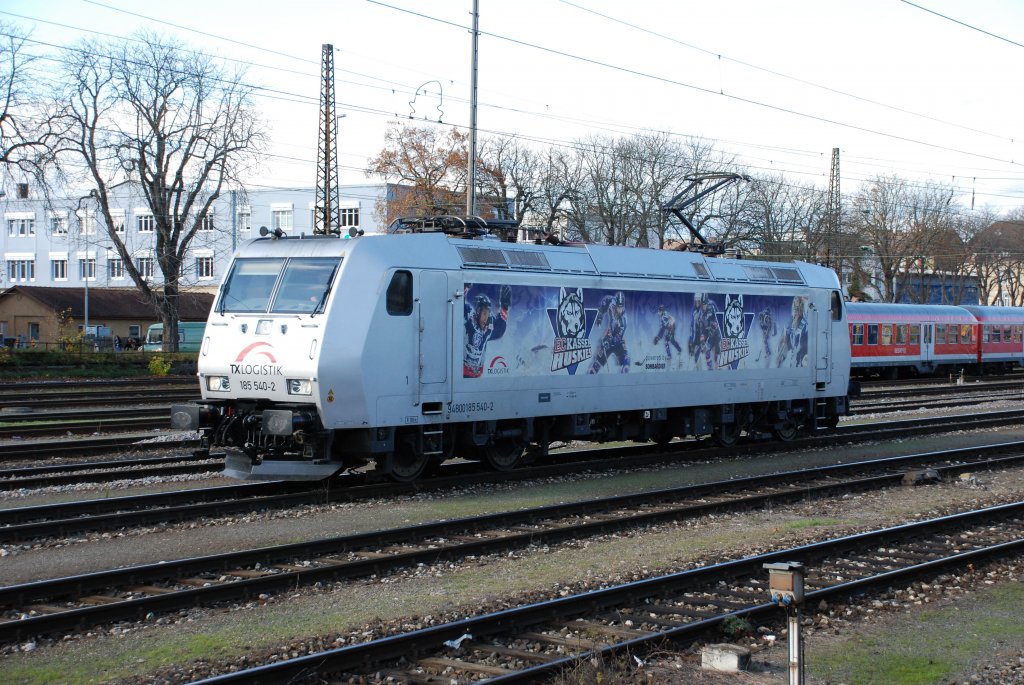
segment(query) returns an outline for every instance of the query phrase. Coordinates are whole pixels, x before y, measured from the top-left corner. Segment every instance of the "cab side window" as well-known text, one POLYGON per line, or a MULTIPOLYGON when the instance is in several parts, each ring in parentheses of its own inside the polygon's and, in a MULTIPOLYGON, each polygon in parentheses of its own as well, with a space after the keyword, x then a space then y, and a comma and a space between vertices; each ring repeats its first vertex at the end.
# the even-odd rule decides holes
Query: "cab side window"
POLYGON ((402 316, 411 315, 413 308, 413 279, 410 271, 400 270, 395 272, 387 289, 386 298, 386 307, 389 315, 402 316))
POLYGON ((842 317, 843 301, 841 293, 837 291, 833 291, 831 294, 831 300, 830 304, 831 318, 834 321, 840 321, 842 317))

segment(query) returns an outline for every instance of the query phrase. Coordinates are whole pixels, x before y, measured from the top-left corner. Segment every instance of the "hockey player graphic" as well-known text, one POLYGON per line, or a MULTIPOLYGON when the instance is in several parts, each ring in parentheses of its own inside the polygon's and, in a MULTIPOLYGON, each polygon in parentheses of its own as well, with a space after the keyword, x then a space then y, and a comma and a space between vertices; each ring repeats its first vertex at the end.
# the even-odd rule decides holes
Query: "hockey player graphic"
POLYGON ((763 351, 766 361, 771 359, 772 354, 771 343, 771 338, 777 334, 777 326, 773 314, 769 308, 765 307, 758 315, 758 324, 761 332, 763 349, 758 351, 755 361, 759 361, 763 351))
POLYGON ((620 373, 628 373, 630 361, 624 338, 627 324, 624 295, 620 290, 613 295, 604 297, 598 310, 595 326, 599 326, 607 315, 608 323, 606 330, 597 346, 596 352, 588 373, 597 374, 607 362, 609 356, 614 354, 619 365, 620 373))
POLYGON ((499 292, 499 307, 497 316, 492 316, 492 303, 487 295, 479 294, 472 298, 467 297, 471 286, 467 285, 465 290, 466 298, 464 307, 465 323, 464 378, 477 378, 483 375, 485 350, 488 341, 500 339, 506 331, 511 297, 511 288, 505 284, 501 286, 499 292))
POLYGON ((804 297, 797 296, 793 298, 791 309, 791 320, 788 326, 784 329, 782 339, 777 351, 776 366, 781 368, 783 365, 799 367, 804 365, 808 349, 808 325, 805 315, 806 302, 804 297))
POLYGON ((693 357, 696 368, 701 368, 700 357, 704 356, 704 364, 707 369, 716 369, 722 335, 718 319, 717 308, 707 293, 695 293, 690 335, 688 343, 688 350, 693 357))
POLYGON ((671 360, 673 355, 672 348, 674 347, 677 352, 681 352, 682 348, 676 339, 675 334, 676 324, 675 319, 667 310, 664 304, 659 304, 657 310, 660 320, 660 327, 658 333, 654 336, 653 344, 657 345, 661 339, 664 341, 664 345, 667 358, 671 360))

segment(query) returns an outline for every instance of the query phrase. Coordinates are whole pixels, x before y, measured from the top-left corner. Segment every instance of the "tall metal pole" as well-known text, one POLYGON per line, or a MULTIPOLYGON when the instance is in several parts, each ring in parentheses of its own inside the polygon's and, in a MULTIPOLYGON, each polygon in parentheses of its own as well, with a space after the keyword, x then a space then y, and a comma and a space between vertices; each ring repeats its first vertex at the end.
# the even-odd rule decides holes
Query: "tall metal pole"
POLYGON ((473 20, 471 66, 471 87, 470 136, 469 141, 466 210, 467 217, 477 215, 475 198, 476 180, 477 118, 477 83, 478 61, 478 46, 479 0, 473 0, 473 20))
POLYGON ((320 111, 320 124, 318 154, 318 170, 313 229, 314 234, 325 234, 340 233, 339 188, 337 156, 333 44, 322 44, 322 67, 320 111))

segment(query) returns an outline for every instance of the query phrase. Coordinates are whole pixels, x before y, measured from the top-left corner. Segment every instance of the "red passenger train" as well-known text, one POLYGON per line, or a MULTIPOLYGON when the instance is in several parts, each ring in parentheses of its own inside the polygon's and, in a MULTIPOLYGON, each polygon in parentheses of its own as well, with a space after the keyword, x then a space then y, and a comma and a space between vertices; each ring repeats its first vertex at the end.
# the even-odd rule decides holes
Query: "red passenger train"
POLYGON ((851 371, 858 376, 877 375, 888 378, 904 375, 926 375, 942 372, 965 370, 973 373, 1000 372, 1024 365, 1024 308, 1012 307, 927 305, 878 303, 847 303, 851 348, 851 371))

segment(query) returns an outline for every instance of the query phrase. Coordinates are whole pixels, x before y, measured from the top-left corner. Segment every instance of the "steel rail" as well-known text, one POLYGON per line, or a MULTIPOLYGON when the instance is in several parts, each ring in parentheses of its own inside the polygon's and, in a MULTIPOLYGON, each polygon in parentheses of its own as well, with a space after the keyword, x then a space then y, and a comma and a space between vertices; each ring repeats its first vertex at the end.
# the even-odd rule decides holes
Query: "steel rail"
MULTIPOLYGON (((827 565, 829 558, 886 545, 915 545, 930 537, 979 525, 984 533, 993 533, 991 523, 1024 515, 1024 502, 1018 502, 782 550, 500 611, 246 669, 198 681, 197 685, 296 683, 307 677, 333 673, 365 673, 379 670, 380 665, 400 659, 413 663, 431 654, 462 656, 472 650, 496 653, 502 646, 480 642, 505 638, 545 637, 544 630, 554 631, 582 618, 636 617, 641 625, 650 601, 670 612, 673 605, 700 605, 700 600, 686 600, 685 593, 714 595, 717 582, 745 580, 748 588, 763 588, 764 563, 801 562, 808 568, 827 565), (468 650, 450 647, 469 639, 468 650)), ((586 659, 624 653, 638 654, 667 642, 688 643, 732 617, 761 619, 781 610, 767 601, 766 589, 759 602, 754 592, 733 592, 714 615, 669 627, 635 629, 620 625, 600 633, 601 645, 587 639, 588 644, 568 655, 552 655, 542 663, 474 682, 502 683, 533 682, 586 659)), ((805 606, 813 606, 816 602, 897 583, 998 556, 1016 555, 1024 551, 1024 531, 1016 530, 1012 539, 1003 539, 920 561, 893 555, 876 571, 865 565, 870 574, 848 581, 829 582, 825 576, 809 575, 805 606)), ((464 672, 478 675, 484 671, 467 661, 457 662, 464 672)), ((679 617, 683 618, 687 609, 679 609, 679 617)))
MULTIPOLYGON (((198 446, 199 438, 187 437, 183 434, 175 441, 157 442, 152 439, 157 436, 152 431, 144 433, 127 433, 101 437, 89 436, 79 436, 61 441, 23 441, 0 445, 0 463, 35 458, 47 458, 67 456, 77 456, 95 454, 106 454, 113 450, 122 450, 129 449, 139 451, 159 449, 171 449, 184 446, 198 446)), ((174 435, 169 432, 162 435, 174 435)))
POLYGON ((41 488, 75 484, 109 482, 180 475, 188 475, 212 472, 219 474, 222 469, 223 456, 197 454, 168 457, 157 457, 33 467, 0 471, 0 491, 41 488))
POLYGON ((549 544, 712 513, 756 508, 844 492, 891 487, 903 481, 904 472, 880 471, 924 461, 953 460, 958 463, 934 468, 939 475, 1016 465, 1024 461, 1023 443, 1007 443, 986 449, 966 448, 722 481, 434 523, 91 573, 0 588, 0 607, 23 607, 35 602, 46 602, 46 613, 0 624, 0 642, 110 621, 140 618, 148 613, 247 598, 311 583, 385 573, 400 568, 444 560, 497 553, 530 545, 549 544), (103 603, 57 611, 55 602, 100 592, 103 603), (1013 456, 966 463, 958 459, 1009 449, 1017 453, 1013 456), (385 558, 374 552, 367 558, 338 559, 334 556, 399 547, 385 558), (182 577, 203 585, 180 591, 182 577), (725 501, 702 501, 715 496, 729 496, 725 501), (154 588, 154 583, 168 583, 173 587, 154 588), (858 473, 851 481, 835 481, 858 473), (877 475, 862 475, 866 468, 877 475), (238 578, 225 583, 223 577, 238 578))
MULTIPOLYGON (((0 541, 14 542, 56 535, 63 535, 171 520, 186 520, 191 507, 194 517, 220 515, 303 503, 291 487, 270 482, 262 485, 268 488, 283 488, 283 495, 277 499, 268 491, 258 499, 247 496, 249 484, 212 488, 207 491, 220 494, 221 500, 199 494, 208 490, 188 490, 151 495, 131 496, 27 507, 0 508, 0 541)), ((682 442, 659 448, 643 445, 557 454, 570 460, 524 468, 499 474, 480 470, 478 464, 457 463, 444 465, 439 476, 407 484, 385 483, 367 483, 365 474, 346 474, 319 485, 307 484, 310 502, 348 502, 371 497, 393 496, 440 490, 469 485, 532 479, 576 473, 583 469, 594 471, 659 464, 725 454, 736 456, 737 449, 693 450, 694 442, 682 442)), ((755 443, 742 447, 745 454, 803 449, 809 446, 833 444, 837 435, 845 439, 879 440, 892 435, 905 436, 908 429, 920 432, 936 432, 954 426, 960 429, 968 425, 999 425, 1024 418, 1024 410, 977 416, 946 417, 888 422, 880 430, 876 424, 847 427, 787 443, 755 443)))

